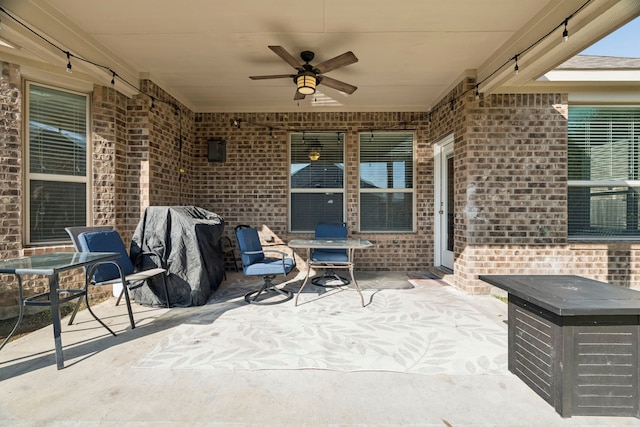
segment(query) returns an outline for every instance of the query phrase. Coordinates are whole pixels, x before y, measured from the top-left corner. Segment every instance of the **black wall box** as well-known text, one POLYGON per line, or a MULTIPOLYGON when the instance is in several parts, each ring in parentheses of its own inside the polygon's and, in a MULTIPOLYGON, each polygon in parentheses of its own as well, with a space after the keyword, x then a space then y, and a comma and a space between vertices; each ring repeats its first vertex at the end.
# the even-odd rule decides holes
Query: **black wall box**
POLYGON ((224 163, 226 160, 226 140, 216 140, 212 139, 208 141, 208 161, 213 162, 224 163))

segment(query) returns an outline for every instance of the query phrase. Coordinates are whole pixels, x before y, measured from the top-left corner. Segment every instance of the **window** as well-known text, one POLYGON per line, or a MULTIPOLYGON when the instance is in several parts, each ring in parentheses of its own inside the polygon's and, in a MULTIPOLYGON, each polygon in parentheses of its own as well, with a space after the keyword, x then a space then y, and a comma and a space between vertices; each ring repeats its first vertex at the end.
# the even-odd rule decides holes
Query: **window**
POLYGON ((569 108, 568 171, 568 190, 569 238, 594 238, 598 239, 633 238, 640 237, 639 219, 640 205, 640 170, 639 165, 640 107, 625 107, 579 106, 569 108))
POLYGON ((88 95, 55 89, 28 82, 26 93, 26 121, 29 125, 26 130, 27 150, 27 191, 29 195, 27 210, 27 243, 34 244, 68 241, 68 237, 64 228, 70 226, 83 226, 87 224, 88 177, 87 169, 88 113, 88 95))
POLYGON ((319 133, 291 133, 290 138, 290 228, 291 232, 313 232, 318 222, 339 223, 344 222, 344 199, 345 195, 344 184, 344 134, 335 132, 319 133))
POLYGON ((390 132, 383 133, 360 133, 360 164, 359 168, 360 188, 360 231, 369 232, 403 232, 414 231, 414 213, 413 133, 404 132, 394 133, 390 132))

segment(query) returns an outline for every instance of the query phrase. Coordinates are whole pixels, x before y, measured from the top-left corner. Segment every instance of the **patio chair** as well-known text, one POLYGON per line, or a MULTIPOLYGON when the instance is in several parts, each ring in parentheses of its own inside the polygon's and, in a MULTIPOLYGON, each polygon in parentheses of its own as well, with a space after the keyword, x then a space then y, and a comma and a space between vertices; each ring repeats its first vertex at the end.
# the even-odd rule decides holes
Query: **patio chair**
MULTIPOLYGON (((333 286, 329 283, 335 281, 339 282, 339 286, 348 285, 350 280, 337 274, 330 267, 330 263, 344 263, 349 262, 349 257, 346 249, 313 249, 310 256, 311 262, 316 263, 327 263, 328 267, 322 276, 314 277, 311 282, 315 285, 320 286, 333 286)), ((315 231, 315 239, 346 239, 348 234, 347 230, 346 223, 317 223, 315 231)))
POLYGON ((281 303, 289 300, 293 297, 293 293, 287 290, 277 288, 273 281, 276 276, 281 275, 286 276, 293 270, 296 265, 294 256, 288 257, 286 252, 270 249, 263 249, 257 229, 250 227, 246 228, 237 228, 235 231, 241 258, 243 271, 244 276, 261 276, 263 279, 263 284, 258 290, 247 293, 244 298, 247 303, 267 305, 281 303), (279 297, 274 300, 270 296, 260 299, 263 294, 279 297), (270 254, 274 254, 275 256, 268 257, 270 254))
MULTIPOLYGON (((98 286, 122 284, 122 290, 116 302, 116 307, 120 302, 123 295, 124 295, 129 317, 131 328, 136 328, 129 295, 129 290, 143 286, 146 280, 156 276, 161 277, 167 303, 167 307, 171 307, 167 285, 165 268, 136 269, 135 264, 130 258, 119 234, 110 227, 69 227, 65 229, 70 236, 76 250, 80 252, 117 252, 122 255, 115 260, 101 263, 90 266, 86 269, 85 292, 85 304, 91 313, 88 295, 89 285, 98 286)), ((80 299, 76 305, 69 321, 69 326, 73 323, 81 301, 80 299)), ((158 265, 162 265, 162 259, 156 254, 142 253, 138 258, 144 255, 152 255, 158 258, 158 265)), ((112 330, 108 328, 112 334, 116 335, 112 330)))

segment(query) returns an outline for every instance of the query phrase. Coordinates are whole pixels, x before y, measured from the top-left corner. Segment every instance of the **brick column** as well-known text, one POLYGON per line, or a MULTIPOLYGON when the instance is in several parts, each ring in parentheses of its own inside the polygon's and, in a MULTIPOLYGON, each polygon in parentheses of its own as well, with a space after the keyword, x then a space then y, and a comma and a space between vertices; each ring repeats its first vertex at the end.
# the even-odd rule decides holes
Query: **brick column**
POLYGON ((18 66, 0 61, 2 69, 2 74, 0 78, 0 96, 2 107, 0 111, 0 216, 0 258, 8 258, 21 255, 22 243, 22 205, 23 201, 21 140, 22 136, 22 97, 20 71, 18 66))

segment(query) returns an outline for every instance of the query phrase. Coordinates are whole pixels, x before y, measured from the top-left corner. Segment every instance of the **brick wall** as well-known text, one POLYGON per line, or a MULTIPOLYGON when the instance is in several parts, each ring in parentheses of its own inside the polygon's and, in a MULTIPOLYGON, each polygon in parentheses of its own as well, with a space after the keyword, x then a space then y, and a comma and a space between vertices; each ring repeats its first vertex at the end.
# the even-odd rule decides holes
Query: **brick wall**
POLYGON ((125 139, 126 165, 124 177, 125 192, 121 215, 125 218, 122 234, 125 241, 130 239, 145 209, 149 206, 189 205, 194 203, 191 180, 192 170, 193 135, 194 117, 193 113, 152 82, 144 79, 141 83, 141 91, 146 95, 140 94, 126 101, 126 135, 125 139))
POLYGON ((214 113, 196 114, 194 149, 194 191, 201 207, 222 215, 227 224, 226 233, 235 241, 231 231, 237 224, 248 224, 262 228, 264 232, 284 241, 301 236, 288 234, 288 136, 290 131, 339 130, 345 132, 345 173, 347 225, 351 234, 370 240, 376 245, 371 249, 356 252, 357 269, 373 270, 424 271, 433 264, 433 151, 428 141, 428 123, 423 113, 376 113, 252 113, 234 114, 214 113), (417 233, 385 234, 356 233, 361 213, 358 207, 358 138, 361 131, 393 129, 405 129, 415 130, 417 148, 415 165, 416 187, 417 233), (223 163, 208 163, 207 158, 207 139, 223 139, 227 141, 227 161, 223 163), (240 119, 240 128, 230 125, 233 119, 240 119))
POLYGON ((550 265, 549 258, 563 259, 558 252, 566 249, 567 239, 566 185, 567 177, 567 142, 566 95, 556 94, 491 95, 481 101, 470 98, 466 99, 465 114, 468 125, 464 136, 465 144, 459 160, 464 162, 465 198, 459 212, 466 225, 465 243, 458 250, 456 284, 473 293, 484 292, 489 289, 488 285, 477 280, 478 274, 491 274, 502 271, 505 266, 496 261, 501 258, 508 258, 509 270, 530 273, 534 271, 563 271, 561 260, 550 265))
POLYGON ((0 111, 0 180, 1 184, 0 191, 0 253, 2 258, 19 256, 22 245, 22 214, 21 210, 22 200, 22 160, 21 156, 22 116, 22 104, 21 81, 19 70, 17 66, 0 61, 2 72, 0 79, 0 98, 2 107, 0 111))
POLYGON ((628 287, 640 287, 638 259, 640 244, 571 242, 567 238, 567 172, 568 162, 567 139, 567 112, 568 98, 566 94, 496 94, 476 101, 472 89, 476 83, 469 78, 456 88, 445 99, 465 93, 452 111, 448 109, 444 114, 449 117, 435 122, 434 134, 455 131, 456 232, 454 285, 470 293, 487 293, 491 287, 477 278, 484 274, 576 274, 628 287))
POLYGON ((466 134, 467 189, 464 214, 468 226, 467 245, 486 244, 542 244, 567 243, 567 139, 566 96, 560 95, 532 94, 528 95, 494 95, 484 100, 483 106, 472 106, 468 109, 469 125, 466 134))
MULTIPOLYGON (((152 109, 150 98, 144 95, 128 98, 110 87, 94 86, 91 99, 91 132, 92 212, 89 222, 98 225, 111 225, 121 233, 124 241, 129 241, 144 209, 151 204, 184 204, 183 200, 192 196, 190 179, 181 179, 179 164, 185 165, 185 170, 190 169, 193 146, 193 114, 151 82, 143 81, 145 93, 154 93, 158 101, 152 109), (180 134, 184 140, 181 159, 179 145, 180 134), (178 107, 181 113, 176 115, 174 106, 178 107), (181 134, 180 118, 183 124, 181 134)), ((23 247, 23 227, 24 205, 21 167, 25 142, 22 138, 22 84, 19 66, 1 62, 2 72, 0 83, 1 114, 3 130, 0 134, 0 197, 3 202, 0 206, 0 259, 51 252, 73 250, 71 244, 23 247)), ((16 282, 13 276, 5 275, 0 277, 0 319, 14 317, 18 311, 16 282)), ((82 271, 61 273, 59 285, 63 288, 78 288, 84 285, 82 271)), ((23 283, 26 296, 48 290, 45 278, 28 276, 23 283)), ((93 297, 111 294, 110 287, 91 288, 93 297)))
POLYGON ((148 145, 149 175, 149 203, 143 207, 150 205, 157 206, 186 205, 193 204, 191 181, 194 172, 191 165, 193 154, 193 137, 194 115, 189 109, 182 105, 152 82, 144 79, 141 83, 141 91, 155 98, 155 103, 146 96, 141 96, 142 109, 146 110, 147 116, 146 129, 142 127, 148 145))
MULTIPOLYGON (((453 135, 454 145, 454 234, 454 279, 458 278, 464 262, 461 256, 467 243, 468 231, 468 225, 464 213, 467 200, 467 189, 469 185, 469 176, 467 172, 468 164, 467 160, 468 144, 466 136, 468 128, 468 117, 464 113, 473 93, 469 91, 474 86, 475 80, 471 78, 465 78, 437 103, 432 109, 429 118, 429 124, 432 137, 429 142, 431 151, 434 145, 446 136, 453 135)), ((464 282, 456 281, 456 286, 464 287, 464 282)))
MULTIPOLYGON (((2 107, 0 111, 0 173, 0 236, 0 259, 4 259, 39 253, 45 253, 57 250, 68 250, 63 246, 40 248, 23 248, 23 228, 24 206, 22 177, 23 173, 23 138, 22 121, 23 97, 20 70, 18 66, 1 61, 2 74, 0 78, 0 98, 2 107)), ((0 275, 0 319, 15 317, 18 311, 17 281, 13 275, 0 275)), ((23 278, 23 284, 27 295, 43 292, 49 287, 45 278, 28 276, 23 278)), ((60 287, 77 287, 78 277, 68 273, 60 275, 60 287)), ((30 308, 29 312, 37 310, 37 308, 30 308)))
POLYGON ((129 100, 126 113, 126 150, 127 156, 125 208, 126 212, 127 235, 122 238, 130 238, 133 233, 134 224, 144 210, 150 203, 150 176, 149 153, 149 111, 150 105, 147 99, 139 96, 129 100))
MULTIPOLYGON (((434 263, 434 206, 433 143, 452 132, 454 136, 455 197, 455 262, 454 285, 470 293, 486 293, 490 287, 476 278, 482 274, 577 274, 625 286, 638 287, 640 244, 572 243, 567 240, 566 185, 567 170, 567 96, 562 94, 496 94, 476 101, 472 90, 476 80, 466 77, 445 96, 430 116, 423 112, 313 113, 193 113, 152 82, 144 79, 140 87, 156 101, 143 94, 128 98, 112 88, 95 86, 92 95, 93 223, 114 225, 128 241, 145 208, 151 205, 196 205, 220 214, 227 223, 226 233, 233 239, 232 230, 236 224, 251 224, 282 241, 301 236, 288 234, 288 132, 338 130, 345 133, 346 219, 351 235, 370 239, 375 247, 355 254, 359 270, 427 271, 434 263), (417 232, 393 234, 356 233, 360 216, 358 201, 358 135, 360 131, 412 129, 416 136, 415 172, 417 232), (207 162, 207 139, 227 140, 227 160, 224 164, 207 162), (240 120, 240 128, 231 125, 232 118, 240 120)), ((22 90, 19 67, 1 62, 0 99, 3 131, 0 135, 1 219, 0 258, 59 250, 72 250, 70 245, 24 248, 22 230, 23 207, 22 180, 22 90)), ((14 279, 0 276, 0 318, 18 311, 14 279)), ((40 277, 26 281, 26 294, 45 290, 46 284, 40 277)), ((62 286, 75 287, 81 282, 81 275, 67 274, 61 278, 62 286)))
POLYGON ((481 293, 489 291, 490 287, 483 282, 477 280, 477 276, 483 274, 574 274, 626 287, 638 288, 640 276, 640 266, 638 262, 640 254, 640 245, 632 244, 573 243, 558 245, 479 245, 467 247, 464 254, 468 274, 471 279, 462 288, 470 292, 481 293))
MULTIPOLYGON (((21 139, 22 131, 22 100, 20 71, 17 66, 0 61, 2 72, 0 76, 0 99, 2 107, 0 111, 0 225, 0 258, 5 259, 22 255, 22 179, 21 139)), ((14 308, 17 304, 17 298, 13 277, 0 274, 0 318, 4 318, 15 312, 14 308)))
POLYGON ((92 96, 92 139, 93 143, 92 158, 92 181, 93 188, 92 215, 94 224, 116 226, 116 219, 118 208, 118 196, 123 192, 122 181, 117 175, 124 170, 122 162, 125 160, 122 155, 122 149, 127 145, 118 132, 122 122, 122 117, 118 117, 118 101, 122 101, 117 92, 112 88, 95 86, 92 96))

